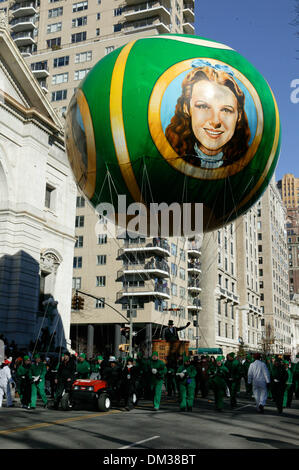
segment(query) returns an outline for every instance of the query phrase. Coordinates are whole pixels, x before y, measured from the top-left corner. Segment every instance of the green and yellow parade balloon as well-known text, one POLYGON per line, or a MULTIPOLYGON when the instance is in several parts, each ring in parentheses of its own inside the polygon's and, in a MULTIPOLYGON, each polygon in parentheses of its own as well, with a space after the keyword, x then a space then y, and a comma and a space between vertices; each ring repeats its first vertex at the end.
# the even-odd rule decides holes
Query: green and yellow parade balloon
POLYGON ((259 198, 266 188, 273 174, 278 158, 280 146, 280 124, 278 108, 270 87, 258 71, 240 54, 226 45, 196 36, 178 35, 161 35, 132 41, 101 59, 91 70, 75 92, 68 109, 66 121, 66 142, 68 157, 78 184, 94 207, 102 201, 117 203, 117 194, 126 195, 128 205, 134 202, 142 202, 148 206, 152 203, 202 203, 204 210, 204 230, 208 231, 229 223, 248 210, 259 198))

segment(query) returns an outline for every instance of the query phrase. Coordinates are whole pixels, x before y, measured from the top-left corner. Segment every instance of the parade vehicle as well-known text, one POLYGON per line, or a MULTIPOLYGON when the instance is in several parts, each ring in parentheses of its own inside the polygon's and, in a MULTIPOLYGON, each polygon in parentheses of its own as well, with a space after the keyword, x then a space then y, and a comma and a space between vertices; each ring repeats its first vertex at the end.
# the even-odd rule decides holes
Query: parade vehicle
MULTIPOLYGON (((65 391, 61 400, 61 406, 64 411, 67 411, 85 405, 92 405, 100 411, 105 412, 109 411, 113 403, 117 402, 116 391, 108 387, 108 383, 104 380, 82 379, 77 379, 72 385, 70 392, 65 391)), ((133 405, 136 406, 137 402, 137 396, 134 392, 132 399, 133 405)))

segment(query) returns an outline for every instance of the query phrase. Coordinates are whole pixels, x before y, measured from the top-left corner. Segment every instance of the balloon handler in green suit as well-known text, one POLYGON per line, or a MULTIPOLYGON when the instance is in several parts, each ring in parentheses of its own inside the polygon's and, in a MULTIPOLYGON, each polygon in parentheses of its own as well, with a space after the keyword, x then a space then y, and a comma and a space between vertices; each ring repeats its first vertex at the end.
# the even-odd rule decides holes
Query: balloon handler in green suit
POLYGON ((159 410, 162 392, 163 381, 166 374, 167 370, 166 366, 163 361, 159 360, 158 356, 158 352, 154 351, 149 362, 149 370, 151 374, 150 377, 150 382, 151 390, 153 397, 154 410, 157 411, 159 410))
POLYGON ((80 379, 89 379, 91 374, 91 367, 89 363, 86 359, 86 355, 83 353, 81 353, 78 359, 76 370, 77 372, 77 378, 80 379))
POLYGON ((30 408, 32 409, 36 408, 37 394, 39 394, 43 402, 45 408, 47 407, 48 403, 47 397, 45 391, 45 378, 47 371, 46 363, 45 365, 41 360, 39 354, 35 354, 34 358, 36 362, 31 365, 32 384, 31 387, 31 401, 30 408))
POLYGON ((237 392, 240 387, 240 382, 242 375, 242 366, 239 361, 235 357, 235 353, 232 352, 227 355, 227 359, 225 363, 226 368, 229 370, 229 374, 227 383, 230 393, 231 408, 236 407, 237 403, 236 396, 237 398, 237 392))
POLYGON ((223 363, 223 359, 220 355, 216 359, 216 369, 211 370, 211 373, 209 381, 210 386, 214 393, 215 401, 215 406, 217 411, 222 411, 224 404, 224 397, 226 396, 227 382, 229 375, 229 371, 227 367, 223 363))
POLYGON ((179 379, 180 403, 180 411, 192 411, 195 393, 196 383, 195 376, 196 378, 197 372, 195 366, 190 363, 190 357, 185 357, 183 364, 179 366, 177 370, 176 375, 179 379))

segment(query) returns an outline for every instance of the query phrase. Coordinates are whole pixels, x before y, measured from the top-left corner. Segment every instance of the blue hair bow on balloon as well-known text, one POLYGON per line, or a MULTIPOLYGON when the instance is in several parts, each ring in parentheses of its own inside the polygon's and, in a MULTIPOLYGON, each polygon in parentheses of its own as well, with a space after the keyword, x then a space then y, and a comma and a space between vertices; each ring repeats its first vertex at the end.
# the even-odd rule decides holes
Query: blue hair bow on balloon
POLYGON ((229 66, 225 65, 217 64, 213 65, 208 61, 201 59, 197 59, 193 61, 191 65, 193 68, 202 67, 208 66, 218 71, 218 70, 223 71, 227 73, 232 76, 234 76, 234 73, 229 66))

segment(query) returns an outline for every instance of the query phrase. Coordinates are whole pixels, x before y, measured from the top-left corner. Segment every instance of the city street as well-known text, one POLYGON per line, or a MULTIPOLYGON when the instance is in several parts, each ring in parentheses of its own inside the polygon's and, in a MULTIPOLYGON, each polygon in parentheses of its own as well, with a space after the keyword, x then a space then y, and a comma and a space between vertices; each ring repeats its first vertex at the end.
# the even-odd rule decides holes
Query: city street
POLYGON ((107 413, 101 413, 91 409, 74 410, 67 412, 45 409, 40 406, 33 410, 23 410, 17 402, 13 408, 2 407, 0 426, 0 449, 54 449, 58 450, 71 449, 81 450, 86 449, 148 449, 196 449, 240 449, 260 450, 265 449, 299 449, 298 435, 299 401, 294 399, 291 409, 285 409, 282 415, 278 414, 272 401, 268 401, 264 416, 256 412, 253 399, 247 399, 242 391, 236 408, 231 411, 228 398, 222 413, 215 411, 212 396, 207 399, 197 398, 192 413, 179 412, 177 400, 163 397, 160 411, 154 413, 150 401, 141 401, 137 408, 129 412, 115 407, 107 413))

